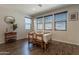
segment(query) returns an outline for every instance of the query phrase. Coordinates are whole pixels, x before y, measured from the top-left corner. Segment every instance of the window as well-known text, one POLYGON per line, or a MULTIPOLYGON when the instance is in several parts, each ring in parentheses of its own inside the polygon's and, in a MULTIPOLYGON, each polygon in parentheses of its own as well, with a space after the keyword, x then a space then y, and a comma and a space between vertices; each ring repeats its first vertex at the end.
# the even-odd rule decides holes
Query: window
POLYGON ((67 11, 63 12, 55 14, 54 13, 54 17, 55 23, 54 21, 55 26, 55 30, 67 30, 67 11))
POLYGON ((31 19, 26 17, 25 20, 25 29, 30 30, 31 28, 31 19))
POLYGON ((51 15, 47 16, 45 16, 44 19, 44 23, 45 27, 44 25, 45 29, 46 30, 52 29, 52 22, 53 16, 51 15))
POLYGON ((39 17, 38 19, 37 17, 37 30, 42 30, 43 29, 42 25, 43 27, 43 17, 39 17))
MULTIPOLYGON (((53 26, 53 15, 47 15, 49 16, 39 17, 37 18, 35 22, 36 26, 36 28, 35 26, 36 30, 44 30, 42 29, 47 30, 52 30, 53 26), (44 28, 43 29, 43 27, 44 27, 44 28)), ((54 26, 55 30, 59 30, 62 31, 60 30, 65 31, 67 30, 67 11, 63 11, 65 12, 62 12, 54 14, 54 26)))

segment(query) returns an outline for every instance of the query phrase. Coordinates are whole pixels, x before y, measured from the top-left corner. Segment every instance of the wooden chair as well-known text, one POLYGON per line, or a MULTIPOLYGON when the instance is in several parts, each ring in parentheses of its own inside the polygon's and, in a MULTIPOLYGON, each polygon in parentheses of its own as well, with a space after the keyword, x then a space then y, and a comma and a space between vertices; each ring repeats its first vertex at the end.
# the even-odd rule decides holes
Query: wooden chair
POLYGON ((36 33, 33 33, 33 37, 32 42, 35 46, 37 42, 36 41, 36 33))
POLYGON ((36 33, 36 44, 40 46, 42 49, 43 47, 43 43, 44 45, 43 38, 43 34, 36 33))
POLYGON ((36 34, 34 32, 30 32, 29 34, 28 32, 28 42, 33 44, 34 46, 36 43, 36 34))
POLYGON ((32 42, 34 38, 34 36, 33 32, 29 32, 28 35, 28 43, 32 43, 32 42))
POLYGON ((44 36, 43 38, 44 34, 38 33, 36 35, 36 39, 37 45, 41 46, 41 48, 44 48, 42 49, 46 51, 48 47, 49 42, 45 43, 47 42, 44 42, 44 36))

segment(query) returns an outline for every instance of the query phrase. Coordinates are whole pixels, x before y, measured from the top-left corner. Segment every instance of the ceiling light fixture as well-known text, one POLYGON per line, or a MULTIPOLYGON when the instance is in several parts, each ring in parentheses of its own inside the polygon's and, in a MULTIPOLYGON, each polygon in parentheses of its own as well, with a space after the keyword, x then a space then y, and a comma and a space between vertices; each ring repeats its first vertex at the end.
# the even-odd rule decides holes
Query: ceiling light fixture
MULTIPOLYGON (((42 7, 42 4, 39 4, 36 6, 41 7, 42 7)), ((36 8, 31 9, 34 11, 36 11, 36 8)))
POLYGON ((39 7, 42 7, 42 4, 38 4, 39 7))

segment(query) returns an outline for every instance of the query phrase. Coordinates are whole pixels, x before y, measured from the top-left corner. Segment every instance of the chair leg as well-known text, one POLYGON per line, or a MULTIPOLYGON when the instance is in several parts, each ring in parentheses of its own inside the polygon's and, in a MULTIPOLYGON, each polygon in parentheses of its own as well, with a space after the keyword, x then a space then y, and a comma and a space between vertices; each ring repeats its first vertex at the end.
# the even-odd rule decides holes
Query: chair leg
POLYGON ((47 48, 47 44, 44 43, 44 49, 46 52, 47 48))
POLYGON ((48 50, 48 44, 44 43, 44 51, 47 52, 48 50))

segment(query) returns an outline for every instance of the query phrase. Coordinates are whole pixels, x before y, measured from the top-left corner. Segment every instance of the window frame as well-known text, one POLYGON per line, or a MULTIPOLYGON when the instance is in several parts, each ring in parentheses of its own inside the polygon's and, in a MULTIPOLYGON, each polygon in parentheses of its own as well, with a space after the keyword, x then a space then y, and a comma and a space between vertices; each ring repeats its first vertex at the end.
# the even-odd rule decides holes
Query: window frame
POLYGON ((53 28, 53 15, 48 15, 44 16, 44 30, 52 30, 53 28), (45 17, 49 17, 47 16, 52 16, 52 22, 45 22, 45 17), (46 29, 45 24, 52 24, 52 28, 50 29, 46 29))
POLYGON ((31 18, 27 17, 24 18, 25 26, 26 28, 26 25, 25 18, 27 18, 31 20, 31 23, 26 23, 30 25, 30 29, 27 29, 25 28, 25 30, 31 30, 32 21, 31 18))
MULTIPOLYGON (((43 22, 39 23, 38 23, 38 19, 40 18, 44 18, 43 17, 37 17, 36 20, 37 28, 36 26, 37 31, 43 30, 43 27, 42 29, 38 29, 38 24, 40 24, 44 25, 43 24, 43 22)), ((42 21, 43 21, 43 20, 42 19, 42 21)))
POLYGON ((62 20, 60 21, 55 21, 55 15, 64 13, 68 13, 68 11, 63 11, 65 12, 61 12, 54 14, 54 30, 57 31, 67 31, 67 19, 68 19, 67 17, 65 21, 62 20), (61 29, 62 30, 56 29, 56 24, 57 22, 61 22, 59 23, 65 22, 65 30, 61 29))

